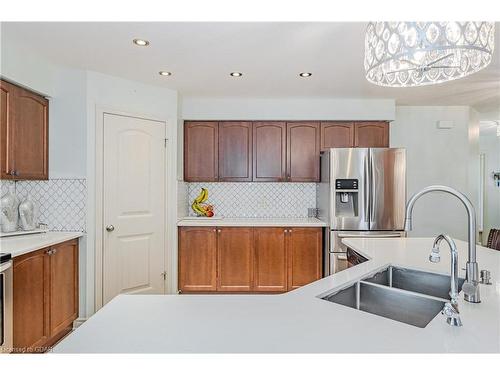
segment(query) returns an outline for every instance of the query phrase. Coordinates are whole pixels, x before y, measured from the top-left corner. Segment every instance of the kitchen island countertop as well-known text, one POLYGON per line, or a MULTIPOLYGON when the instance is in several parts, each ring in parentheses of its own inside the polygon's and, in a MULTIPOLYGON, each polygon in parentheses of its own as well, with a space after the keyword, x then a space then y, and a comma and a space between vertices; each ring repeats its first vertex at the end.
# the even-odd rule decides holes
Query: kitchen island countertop
MULTIPOLYGON (((459 306, 463 327, 448 326, 440 313, 423 329, 323 300, 317 297, 351 283, 360 278, 390 264, 450 274, 450 251, 443 246, 441 263, 434 264, 427 261, 433 238, 363 239, 344 239, 345 244, 367 257, 368 261, 285 294, 277 295, 119 295, 56 346, 52 351, 57 353, 160 352, 204 353, 327 352, 500 352, 500 252, 478 246, 477 257, 480 269, 491 270, 492 285, 480 285, 482 302, 478 304, 467 303, 460 292, 459 306)), ((459 264, 461 270, 467 260, 467 242, 456 241, 459 251, 459 264)))

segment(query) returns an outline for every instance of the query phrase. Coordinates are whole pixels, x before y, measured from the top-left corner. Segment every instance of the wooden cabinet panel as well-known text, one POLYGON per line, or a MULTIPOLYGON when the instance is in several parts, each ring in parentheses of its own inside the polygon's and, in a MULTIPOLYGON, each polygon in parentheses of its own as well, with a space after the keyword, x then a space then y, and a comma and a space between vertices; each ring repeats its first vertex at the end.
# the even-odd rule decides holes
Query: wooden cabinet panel
POLYGON ((355 122, 355 138, 354 147, 389 147, 389 126, 388 122, 378 121, 380 122, 355 122))
POLYGON ((38 348, 44 347, 50 335, 49 322, 49 314, 50 310, 49 305, 49 258, 46 253, 49 249, 44 249, 14 258, 13 267, 13 327, 14 347, 19 350, 28 351, 34 351, 41 350, 38 348))
POLYGON ((40 96, 23 89, 18 89, 18 93, 15 97, 13 120, 13 127, 9 141, 12 148, 13 162, 16 173, 16 178, 21 179, 48 179, 48 101, 44 98, 40 96))
POLYGON ((350 122, 321 122, 321 151, 331 148, 345 148, 354 147, 354 123, 350 122))
POLYGON ((255 240, 254 290, 260 292, 283 292, 287 290, 286 254, 285 237, 285 228, 255 228, 254 234, 255 240))
POLYGON ((220 122, 219 127, 219 181, 252 181, 252 122, 220 122))
POLYGON ((8 140, 10 124, 12 108, 11 107, 12 104, 13 86, 3 81, 0 81, 0 179, 9 179, 13 177, 9 172, 13 169, 10 163, 11 158, 9 157, 10 151, 8 140))
POLYGON ((179 230, 179 290, 188 292, 191 291, 216 291, 217 287, 216 269, 217 255, 217 237, 216 228, 212 227, 181 227, 179 230))
POLYGON ((2 137, 1 144, 1 178, 12 179, 48 179, 48 100, 41 96, 30 91, 4 81, 0 81, 1 100, 0 131, 2 137))
POLYGON ((254 232, 253 228, 245 227, 237 227, 231 228, 226 227, 218 229, 218 254, 217 291, 251 291, 253 286, 254 241, 253 236, 254 232))
POLYGON ((79 304, 78 297, 78 244, 77 240, 73 240, 56 245, 51 248, 51 255, 49 256, 50 284, 49 298, 50 304, 50 335, 55 336, 64 331, 69 332, 73 322, 78 316, 78 308, 79 304))
POLYGON ((312 182, 319 181, 320 137, 320 124, 317 122, 294 122, 292 123, 287 123, 287 181, 300 182, 312 182))
POLYGON ((189 122, 185 122, 184 131, 184 177, 185 181, 218 181, 218 122, 209 122, 205 121, 199 122, 189 122))
POLYGON ((287 237, 288 276, 288 290, 292 290, 322 278, 322 228, 291 228, 287 237))
POLYGON ((257 122, 253 123, 253 181, 284 181, 286 178, 286 122, 257 122))

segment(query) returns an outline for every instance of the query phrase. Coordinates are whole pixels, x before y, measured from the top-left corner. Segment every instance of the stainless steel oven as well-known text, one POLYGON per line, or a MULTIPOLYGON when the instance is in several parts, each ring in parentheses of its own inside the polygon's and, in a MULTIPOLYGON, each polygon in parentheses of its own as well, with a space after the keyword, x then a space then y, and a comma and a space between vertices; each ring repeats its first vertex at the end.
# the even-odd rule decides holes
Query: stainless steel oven
POLYGON ((12 309, 13 305, 12 296, 13 291, 12 289, 13 285, 12 274, 12 263, 10 254, 0 254, 0 353, 7 353, 12 351, 13 343, 12 339, 13 329, 13 313, 12 309))

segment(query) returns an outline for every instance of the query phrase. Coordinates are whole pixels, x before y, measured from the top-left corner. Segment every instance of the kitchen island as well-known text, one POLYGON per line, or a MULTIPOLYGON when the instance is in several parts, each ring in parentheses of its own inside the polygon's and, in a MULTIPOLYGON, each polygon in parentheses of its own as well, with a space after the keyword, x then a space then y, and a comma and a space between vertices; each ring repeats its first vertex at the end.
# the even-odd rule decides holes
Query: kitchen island
MULTIPOLYGON (((54 348, 53 353, 108 353, 112 352, 175 353, 215 353, 350 352, 500 352, 500 252, 478 246, 477 257, 480 269, 491 270, 492 285, 480 285, 482 302, 478 304, 467 303, 460 292, 459 306, 463 327, 450 327, 440 313, 423 329, 317 298, 329 291, 347 285, 389 264, 446 274, 450 272, 449 250, 443 245, 441 262, 436 264, 427 261, 433 238, 376 239, 344 239, 345 244, 370 259, 361 264, 282 295, 121 295, 115 298, 54 348)), ((456 241, 459 251, 460 276, 467 260, 467 242, 456 241)))

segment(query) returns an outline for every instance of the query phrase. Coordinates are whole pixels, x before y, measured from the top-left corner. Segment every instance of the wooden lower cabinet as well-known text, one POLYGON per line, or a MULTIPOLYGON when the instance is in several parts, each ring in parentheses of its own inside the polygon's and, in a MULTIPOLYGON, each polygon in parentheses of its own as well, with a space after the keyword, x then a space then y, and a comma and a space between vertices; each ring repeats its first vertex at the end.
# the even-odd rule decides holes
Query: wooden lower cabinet
POLYGON ((13 335, 15 352, 42 352, 55 343, 66 334, 71 331, 73 322, 78 316, 78 240, 72 240, 14 258, 13 267, 13 335))
POLYGON ((13 267, 13 340, 15 351, 35 351, 39 348, 44 347, 49 337, 49 315, 50 311, 49 296, 49 280, 50 276, 49 263, 49 258, 47 254, 48 249, 44 249, 14 258, 13 267))
POLYGON ((245 227, 180 227, 179 232, 179 291, 190 293, 216 292, 279 293, 294 289, 321 278, 322 262, 322 228, 245 227))
POLYGON ((52 254, 49 257, 49 274, 50 278, 49 285, 49 299, 50 307, 49 322, 50 336, 53 337, 66 330, 71 329, 73 321, 77 319, 79 302, 78 297, 78 244, 76 240, 55 245, 51 247, 52 254))
POLYGON ((254 290, 261 292, 285 292, 287 289, 287 271, 286 273, 287 262, 285 236, 287 229, 283 228, 255 228, 255 255, 254 259, 255 269, 255 281, 254 290))
POLYGON ((288 290, 292 290, 312 282, 321 278, 322 274, 322 228, 291 228, 288 232, 287 242, 288 276, 288 290))
POLYGON ((244 227, 234 227, 232 228, 220 228, 217 230, 218 236, 218 243, 217 250, 218 254, 217 261, 217 290, 231 292, 248 292, 252 290, 253 282, 253 240, 254 232, 252 228, 244 227))
POLYGON ((178 253, 179 263, 179 274, 178 287, 180 291, 185 292, 195 291, 196 292, 208 292, 217 290, 217 235, 215 227, 183 227, 179 229, 179 249, 178 253))

